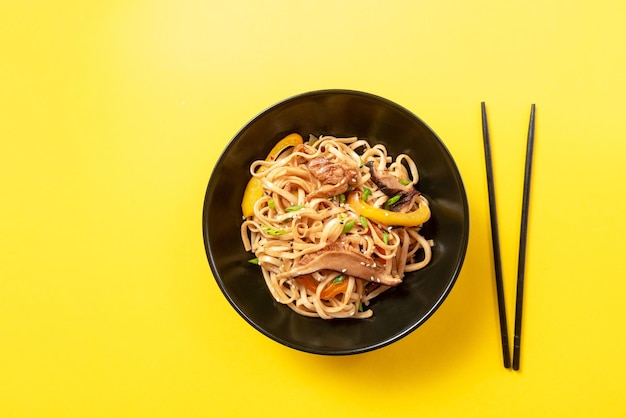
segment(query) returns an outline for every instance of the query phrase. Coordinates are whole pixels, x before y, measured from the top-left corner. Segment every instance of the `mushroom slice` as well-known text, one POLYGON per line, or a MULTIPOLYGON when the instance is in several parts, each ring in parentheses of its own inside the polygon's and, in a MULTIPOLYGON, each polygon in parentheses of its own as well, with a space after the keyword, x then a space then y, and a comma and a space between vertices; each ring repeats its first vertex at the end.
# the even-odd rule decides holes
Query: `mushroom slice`
POLYGON ((303 256, 288 273, 293 277, 322 270, 330 270, 340 272, 355 277, 373 282, 391 286, 399 285, 402 281, 401 278, 390 274, 385 271, 384 265, 377 263, 373 258, 366 256, 358 251, 342 245, 336 244, 330 244, 322 250, 309 254, 303 256))
POLYGON ((382 192, 390 198, 395 196, 400 195, 400 199, 398 201, 391 205, 390 209, 397 212, 406 212, 412 207, 420 193, 414 186, 413 184, 404 185, 394 176, 387 171, 379 171, 374 165, 373 161, 370 161, 365 164, 370 170, 372 180, 382 192))

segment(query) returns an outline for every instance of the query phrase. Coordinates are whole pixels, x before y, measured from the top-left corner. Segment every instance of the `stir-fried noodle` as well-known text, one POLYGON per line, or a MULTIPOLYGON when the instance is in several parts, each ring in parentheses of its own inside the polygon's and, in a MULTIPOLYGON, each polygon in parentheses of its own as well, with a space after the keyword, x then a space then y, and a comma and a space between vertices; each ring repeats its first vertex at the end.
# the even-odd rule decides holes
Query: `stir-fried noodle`
POLYGON ((421 226, 430 216, 428 201, 414 188, 419 179, 418 169, 412 159, 403 153, 393 159, 382 144, 372 146, 365 140, 356 138, 312 137, 307 141, 290 146, 270 158, 253 162, 250 171, 257 186, 257 195, 247 190, 245 196, 251 208, 241 227, 241 236, 245 250, 254 253, 268 288, 275 300, 303 315, 324 318, 366 318, 371 316, 370 301, 391 287, 401 283, 405 273, 421 269, 430 262, 432 242, 420 235, 421 226))

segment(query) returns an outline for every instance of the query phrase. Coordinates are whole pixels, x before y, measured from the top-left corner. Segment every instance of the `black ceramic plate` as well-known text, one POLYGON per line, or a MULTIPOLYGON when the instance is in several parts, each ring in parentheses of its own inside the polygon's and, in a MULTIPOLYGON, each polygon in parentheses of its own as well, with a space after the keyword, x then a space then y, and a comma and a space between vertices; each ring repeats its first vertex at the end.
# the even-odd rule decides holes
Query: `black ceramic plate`
POLYGON ((269 108, 253 119, 237 133, 223 152, 212 173, 206 192, 202 219, 205 248, 213 274, 222 292, 239 314, 256 329, 281 344, 310 353, 337 355, 361 353, 382 347, 407 335, 427 320, 446 298, 455 282, 464 260, 469 234, 469 215, 467 198, 460 174, 448 150, 434 132, 410 111, 386 99, 366 93, 346 90, 325 90, 306 93, 285 100, 269 108), (240 240, 241 210, 240 206, 243 193, 249 178, 249 166, 255 160, 264 158, 276 142, 293 131, 306 138, 310 135, 356 136, 368 139, 371 144, 383 143, 393 157, 403 152, 412 157, 418 166, 420 177, 418 188, 429 199, 432 216, 423 229, 424 236, 435 240, 432 261, 425 269, 405 275, 403 284, 389 290, 372 302, 373 317, 365 320, 325 320, 300 316, 287 307, 275 302, 265 285, 259 267, 246 262, 253 256, 244 250, 240 240))

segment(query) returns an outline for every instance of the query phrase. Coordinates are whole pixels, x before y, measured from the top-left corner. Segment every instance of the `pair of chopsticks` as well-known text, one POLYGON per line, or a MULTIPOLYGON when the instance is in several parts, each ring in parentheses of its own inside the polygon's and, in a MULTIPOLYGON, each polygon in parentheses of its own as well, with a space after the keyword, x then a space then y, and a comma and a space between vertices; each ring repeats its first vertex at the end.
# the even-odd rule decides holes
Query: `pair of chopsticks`
MULTIPOLYGON (((513 370, 519 370, 520 362, 523 306, 525 273, 526 249, 531 176, 535 128, 535 103, 531 107, 527 142, 521 220, 516 297, 513 357, 512 366, 513 370)), ((494 181, 489 134, 485 102, 481 102, 483 136, 486 170, 488 190, 492 240, 496 287, 502 345, 504 368, 511 368, 511 363, 504 294, 498 225, 494 181)))

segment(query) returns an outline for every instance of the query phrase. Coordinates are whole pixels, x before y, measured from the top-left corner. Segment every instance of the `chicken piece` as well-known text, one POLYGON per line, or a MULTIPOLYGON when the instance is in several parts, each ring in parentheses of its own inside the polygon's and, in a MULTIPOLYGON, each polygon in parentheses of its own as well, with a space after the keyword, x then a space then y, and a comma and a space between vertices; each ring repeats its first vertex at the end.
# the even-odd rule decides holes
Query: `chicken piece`
POLYGON ((337 195, 346 192, 349 186, 356 183, 359 170, 344 163, 334 163, 323 157, 318 157, 310 161, 307 165, 307 167, 311 174, 322 183, 322 186, 314 192, 308 195, 308 200, 315 198, 321 197, 325 198, 337 195))

